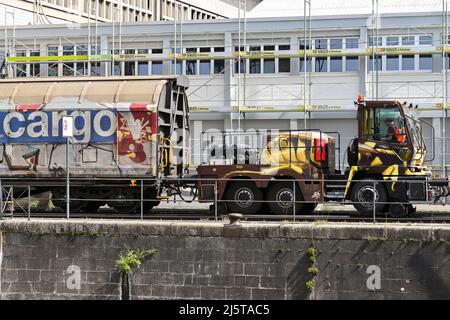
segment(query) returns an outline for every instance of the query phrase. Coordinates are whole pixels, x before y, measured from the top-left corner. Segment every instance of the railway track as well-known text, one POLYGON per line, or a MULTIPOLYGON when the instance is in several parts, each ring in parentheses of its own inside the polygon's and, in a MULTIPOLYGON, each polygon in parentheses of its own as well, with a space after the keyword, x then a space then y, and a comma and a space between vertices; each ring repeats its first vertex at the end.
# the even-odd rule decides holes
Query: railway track
MULTIPOLYGON (((347 211, 333 211, 332 213, 328 212, 318 212, 312 215, 297 215, 294 220, 294 216, 254 215, 245 215, 242 221, 259 221, 276 222, 285 221, 308 222, 314 222, 318 223, 325 222, 374 222, 373 216, 358 216, 347 211)), ((143 214, 143 220, 189 220, 220 221, 227 219, 227 215, 218 215, 216 217, 214 212, 209 210, 189 209, 155 209, 150 213, 143 214)), ((439 212, 429 212, 425 213, 415 213, 410 216, 401 218, 394 218, 381 215, 377 215, 375 221, 378 223, 450 223, 450 214, 439 212)), ((100 210, 99 212, 87 213, 74 213, 70 214, 70 218, 74 219, 127 220, 141 220, 141 214, 123 214, 110 210, 106 211, 100 210)), ((30 212, 30 219, 62 219, 67 217, 64 211, 51 211, 49 212, 30 212)), ((3 218, 29 218, 28 213, 17 212, 12 215, 5 214, 3 218)))

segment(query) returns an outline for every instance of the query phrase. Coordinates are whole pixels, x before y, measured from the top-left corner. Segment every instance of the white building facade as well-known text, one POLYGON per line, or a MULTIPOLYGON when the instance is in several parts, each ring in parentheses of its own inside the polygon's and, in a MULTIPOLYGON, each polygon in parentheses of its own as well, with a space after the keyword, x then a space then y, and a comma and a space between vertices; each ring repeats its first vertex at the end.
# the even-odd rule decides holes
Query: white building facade
MULTIPOLYGON (((394 99, 418 104, 418 114, 434 126, 436 139, 432 141, 432 131, 426 128, 425 135, 431 150, 434 144, 436 165, 445 165, 450 161, 448 132, 450 128, 447 113, 449 88, 446 80, 449 64, 448 32, 443 27, 443 12, 434 11, 423 13, 412 12, 380 14, 375 31, 371 14, 314 16, 305 42, 304 17, 271 18, 250 18, 246 20, 226 19, 203 21, 138 22, 131 24, 101 24, 95 27, 84 25, 74 28, 59 25, 17 27, 6 35, 0 30, 0 39, 5 39, 9 57, 5 67, 6 77, 58 76, 186 74, 190 79, 189 97, 191 109, 191 126, 195 144, 201 133, 209 129, 318 129, 341 133, 341 160, 349 142, 358 134, 354 103, 358 95, 376 99, 394 99), (307 58, 304 62, 305 47, 307 58)), ((198 149, 194 149, 194 161, 201 162, 198 149)))

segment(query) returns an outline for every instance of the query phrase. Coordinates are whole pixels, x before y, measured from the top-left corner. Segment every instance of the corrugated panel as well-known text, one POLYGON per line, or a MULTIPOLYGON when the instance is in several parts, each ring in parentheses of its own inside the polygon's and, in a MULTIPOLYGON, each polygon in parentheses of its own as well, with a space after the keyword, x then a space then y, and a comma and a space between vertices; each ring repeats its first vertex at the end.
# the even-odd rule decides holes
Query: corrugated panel
POLYGON ((159 100, 162 89, 168 80, 142 80, 140 81, 99 81, 89 82, 85 81, 59 82, 32 82, 14 83, 8 82, 0 83, 0 101, 5 104, 10 105, 34 105, 60 103, 82 104, 87 102, 103 104, 124 103, 131 103, 156 104, 159 100))

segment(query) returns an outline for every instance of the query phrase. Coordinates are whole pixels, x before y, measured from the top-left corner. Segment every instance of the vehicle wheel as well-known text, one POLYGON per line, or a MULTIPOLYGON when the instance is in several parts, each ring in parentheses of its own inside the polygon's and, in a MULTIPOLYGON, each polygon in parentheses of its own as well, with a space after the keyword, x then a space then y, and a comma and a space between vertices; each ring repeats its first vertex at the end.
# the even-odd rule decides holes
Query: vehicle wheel
POLYGON ((112 201, 108 202, 108 206, 112 207, 113 208, 119 213, 127 214, 128 213, 134 213, 139 211, 140 202, 138 201, 137 200, 137 195, 135 192, 127 191, 121 191, 117 193, 116 192, 114 201, 112 201))
MULTIPOLYGON (((268 205, 272 213, 279 215, 292 215, 294 210, 294 198, 293 183, 289 181, 280 181, 270 185, 266 197, 267 202, 268 200, 268 205)), ((296 188, 295 202, 295 214, 299 214, 303 212, 305 208, 304 203, 298 202, 299 201, 303 201, 303 198, 299 189, 300 188, 296 188)))
MULTIPOLYGON (((373 180, 367 179, 368 180, 356 183, 352 189, 351 200, 355 208, 359 213, 364 214, 369 214, 373 213, 374 191, 374 187, 373 180)), ((375 190, 375 211, 379 213, 386 209, 387 194, 385 188, 381 183, 377 183, 375 190)))
MULTIPOLYGON (((144 196, 144 199, 148 200, 143 202, 144 208, 144 213, 150 212, 152 209, 160 204, 160 200, 156 198, 158 197, 157 192, 155 189, 149 189, 151 190, 147 190, 144 196)), ((139 206, 138 209, 139 214, 140 212, 140 208, 139 206)), ((139 205, 140 206, 140 202, 139 205)))
POLYGON ((252 214, 256 214, 260 211, 262 207, 263 195, 261 190, 257 188, 255 184, 249 181, 232 181, 227 187, 224 198, 227 201, 226 204, 230 213, 252 214))

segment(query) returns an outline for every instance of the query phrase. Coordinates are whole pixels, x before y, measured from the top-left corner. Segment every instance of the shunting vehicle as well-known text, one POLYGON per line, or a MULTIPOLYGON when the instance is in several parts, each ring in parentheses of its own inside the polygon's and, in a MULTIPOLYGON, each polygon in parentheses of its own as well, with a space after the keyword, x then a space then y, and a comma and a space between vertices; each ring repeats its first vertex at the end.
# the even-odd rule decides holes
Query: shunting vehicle
POLYGON ((425 163, 434 159, 434 147, 427 160, 427 147, 424 140, 423 127, 430 126, 434 142, 434 131, 431 125, 419 118, 413 105, 396 101, 370 101, 359 97, 355 104, 357 111, 358 133, 347 148, 347 166, 342 170, 336 166, 339 158, 340 133, 324 132, 320 130, 278 131, 224 133, 218 136, 205 138, 210 147, 209 160, 198 167, 198 184, 199 200, 203 202, 218 201, 220 210, 236 213, 251 214, 266 212, 283 215, 312 213, 319 203, 331 203, 352 204, 360 214, 387 213, 394 217, 403 217, 415 211, 414 203, 433 203, 449 195, 449 182, 447 178, 434 176, 425 163))

